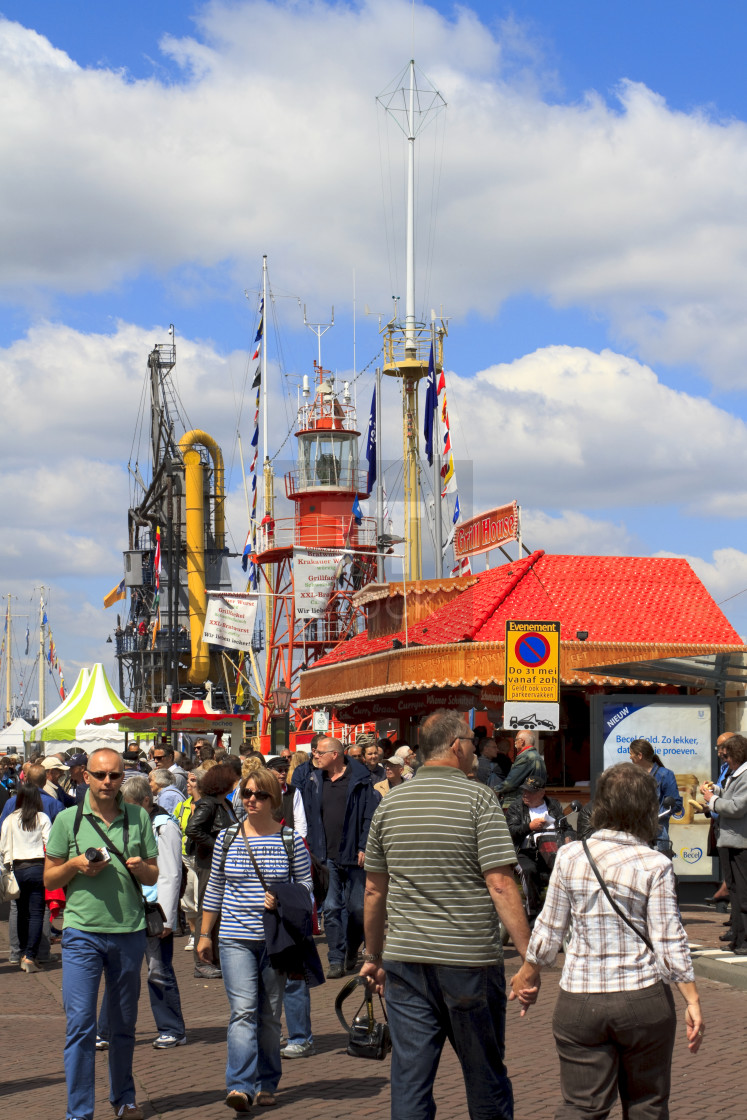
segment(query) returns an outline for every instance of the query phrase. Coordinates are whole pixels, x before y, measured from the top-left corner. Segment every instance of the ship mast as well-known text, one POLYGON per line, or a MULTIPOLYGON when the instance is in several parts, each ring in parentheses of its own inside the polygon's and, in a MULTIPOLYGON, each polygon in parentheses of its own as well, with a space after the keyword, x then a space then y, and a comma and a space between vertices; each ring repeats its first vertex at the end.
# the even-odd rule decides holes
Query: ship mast
MULTIPOLYGON (((426 84, 418 85, 413 59, 403 74, 377 101, 397 122, 407 138, 406 264, 405 309, 404 322, 397 320, 396 300, 394 316, 385 329, 383 373, 402 379, 405 538, 406 578, 411 581, 422 579, 421 497, 419 463, 418 383, 427 375, 432 331, 430 325, 417 322, 415 304, 415 139, 429 118, 445 107, 446 103, 438 91, 426 84)), ((447 330, 442 322, 434 332, 434 361, 437 377, 443 366, 443 339, 447 330)), ((435 518, 440 519, 441 485, 435 493, 435 518)))
POLYGON ((38 666, 38 689, 39 693, 38 702, 38 719, 40 723, 45 719, 45 686, 44 663, 45 658, 44 651, 44 599, 43 595, 44 589, 42 586, 40 596, 39 621, 39 643, 38 666))
MULTIPOLYGON (((261 378, 263 401, 263 512, 262 524, 265 534, 269 525, 274 522, 274 479, 273 470, 269 455, 268 428, 268 385, 267 368, 268 306, 267 302, 268 286, 267 255, 263 256, 262 283, 262 313, 264 317, 264 326, 261 343, 261 378)), ((272 594, 273 578, 271 565, 266 574, 266 589, 264 597, 264 609, 266 633, 269 633, 274 609, 272 594)), ((265 682, 271 678, 271 650, 269 640, 265 642, 265 682)))
POLYGON ((7 600, 6 627, 6 724, 10 723, 12 706, 11 699, 11 663, 12 659, 11 626, 11 593, 8 593, 7 600))

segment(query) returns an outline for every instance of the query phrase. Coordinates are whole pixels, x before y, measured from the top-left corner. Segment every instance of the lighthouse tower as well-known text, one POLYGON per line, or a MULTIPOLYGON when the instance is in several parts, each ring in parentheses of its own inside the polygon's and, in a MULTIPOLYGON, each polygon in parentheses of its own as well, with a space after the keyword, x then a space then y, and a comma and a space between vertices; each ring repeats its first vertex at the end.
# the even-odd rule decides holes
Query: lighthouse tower
MULTIPOLYGON (((293 518, 275 518, 266 515, 260 527, 256 562, 261 574, 260 586, 266 597, 266 655, 261 734, 267 735, 274 705, 273 694, 285 686, 295 698, 299 673, 358 630, 359 613, 352 603, 353 593, 376 577, 376 518, 364 517, 357 519, 353 511, 354 502, 367 498, 366 471, 360 468, 355 410, 346 382, 339 396, 333 375, 314 362, 314 388, 304 376, 303 398, 298 411, 297 468, 284 476, 286 496, 296 504, 293 518), (325 606, 311 618, 297 602, 300 580, 299 563, 318 565, 320 583, 330 590, 325 606)), ((290 712, 298 731, 304 727, 307 719, 291 699, 290 712)))

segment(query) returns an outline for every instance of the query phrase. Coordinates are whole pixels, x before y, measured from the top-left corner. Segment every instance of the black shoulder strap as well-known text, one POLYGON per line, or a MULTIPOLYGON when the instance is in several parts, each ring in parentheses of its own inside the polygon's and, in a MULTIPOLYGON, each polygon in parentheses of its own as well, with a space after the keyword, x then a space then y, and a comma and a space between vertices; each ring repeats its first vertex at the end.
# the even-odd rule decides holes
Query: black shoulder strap
POLYGON ((593 871, 602 889, 610 904, 619 917, 629 926, 646 945, 649 950, 654 954, 654 949, 652 944, 647 935, 641 932, 625 914, 612 897, 602 877, 598 867, 591 854, 586 839, 582 839, 582 844, 593 871))
POLYGON ((295 881, 293 870, 294 846, 294 837, 292 829, 283 826, 281 829, 281 836, 285 849, 289 865, 289 876, 291 882, 295 881))
POLYGON ((224 874, 226 860, 228 852, 238 833, 240 825, 237 823, 228 827, 224 836, 219 869, 220 874, 224 874))
MULTIPOLYGON (((142 885, 127 866, 126 857, 110 840, 100 827, 91 813, 89 822, 94 831, 99 835, 110 854, 116 856, 125 868, 141 902, 146 905, 142 891, 142 885)), ((123 832, 124 842, 124 853, 128 851, 129 833, 129 820, 128 807, 125 802, 122 807, 124 814, 123 832)), ((79 804, 76 814, 73 832, 77 849, 79 853, 77 835, 83 815, 83 807, 79 804)))

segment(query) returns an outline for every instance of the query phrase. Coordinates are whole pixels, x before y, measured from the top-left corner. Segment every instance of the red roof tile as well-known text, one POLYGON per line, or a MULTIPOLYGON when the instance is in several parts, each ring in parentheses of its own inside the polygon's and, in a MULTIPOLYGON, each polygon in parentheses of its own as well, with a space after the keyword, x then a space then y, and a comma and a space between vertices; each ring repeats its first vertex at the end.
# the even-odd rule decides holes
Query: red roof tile
MULTIPOLYGON (((408 644, 430 645, 468 641, 504 641, 506 620, 561 620, 561 640, 574 640, 578 631, 588 631, 589 641, 623 643, 743 645, 739 637, 685 559, 546 555, 540 550, 525 558, 481 573, 475 582, 423 621, 408 628, 408 644)), ((314 664, 314 669, 391 649, 393 639, 406 640, 403 632, 371 640, 365 632, 338 647, 314 664)))

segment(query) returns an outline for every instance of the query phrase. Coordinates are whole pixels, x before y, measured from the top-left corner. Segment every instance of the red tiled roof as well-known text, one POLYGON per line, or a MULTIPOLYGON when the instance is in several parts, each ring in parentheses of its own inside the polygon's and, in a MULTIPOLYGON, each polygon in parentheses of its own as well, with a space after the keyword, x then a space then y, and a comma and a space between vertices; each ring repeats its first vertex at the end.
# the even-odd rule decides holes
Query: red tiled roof
MULTIPOLYGON (((524 559, 480 573, 476 581, 426 619, 408 628, 408 645, 434 645, 467 641, 503 642, 506 619, 561 621, 561 640, 575 640, 577 631, 587 631, 591 642, 625 643, 742 645, 742 641, 685 559, 547 555, 539 551, 524 559)), ((404 630, 372 640, 363 632, 314 663, 314 669, 391 649, 395 637, 404 643, 404 630)))

